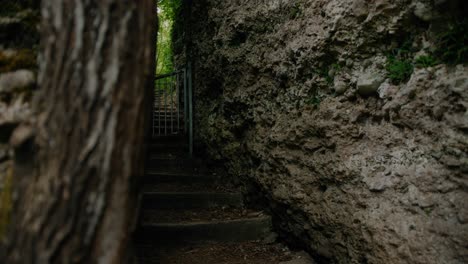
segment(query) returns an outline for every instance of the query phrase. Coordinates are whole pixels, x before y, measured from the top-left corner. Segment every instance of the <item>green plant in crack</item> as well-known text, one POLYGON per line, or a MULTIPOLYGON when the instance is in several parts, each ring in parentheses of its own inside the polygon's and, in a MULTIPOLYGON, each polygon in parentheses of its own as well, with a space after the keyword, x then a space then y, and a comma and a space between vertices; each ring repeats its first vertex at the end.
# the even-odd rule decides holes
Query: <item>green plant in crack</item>
POLYGON ((326 83, 330 85, 333 83, 335 75, 339 72, 341 71, 342 67, 341 65, 337 63, 332 63, 334 64, 324 66, 317 71, 316 72, 319 76, 325 79, 326 83))
POLYGON ((308 105, 317 106, 319 106, 322 100, 322 98, 318 95, 314 95, 308 99, 305 103, 308 105))
POLYGON ((438 34, 436 38, 436 46, 435 55, 442 61, 446 63, 451 64, 468 63, 468 18, 459 18, 452 21, 448 23, 446 30, 442 33, 438 34))
POLYGON ((410 77, 414 70, 414 66, 411 59, 412 55, 415 51, 412 45, 413 42, 411 38, 403 42, 399 48, 392 50, 390 54, 387 57, 386 69, 387 73, 387 77, 395 84, 399 84, 403 82, 408 81, 410 77))
POLYGON ((327 78, 326 79, 329 84, 333 83, 334 77, 342 70, 342 66, 336 62, 329 67, 327 74, 327 78))
POLYGON ((387 63, 386 67, 387 73, 387 77, 395 84, 399 84, 409 79, 414 70, 414 67, 412 63, 409 59, 401 59, 394 56, 389 56, 387 59, 387 63))
POLYGON ((291 8, 289 14, 290 19, 295 19, 299 17, 302 13, 302 11, 300 5, 297 3, 295 3, 291 8))
POLYGON ((433 208, 429 207, 425 208, 422 210, 427 214, 425 215, 430 216, 433 210, 433 208))
POLYGON ((425 55, 427 56, 420 56, 416 58, 415 62, 415 66, 419 68, 425 68, 432 67, 438 64, 439 64, 438 60, 434 58, 434 57, 430 55, 425 55))

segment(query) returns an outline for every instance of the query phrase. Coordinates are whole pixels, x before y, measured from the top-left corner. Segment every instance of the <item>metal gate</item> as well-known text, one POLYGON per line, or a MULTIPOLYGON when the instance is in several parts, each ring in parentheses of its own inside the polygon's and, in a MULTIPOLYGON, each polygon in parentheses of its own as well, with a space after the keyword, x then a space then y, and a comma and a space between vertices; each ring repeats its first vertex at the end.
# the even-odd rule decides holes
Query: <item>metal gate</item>
POLYGON ((180 135, 185 135, 188 141, 190 154, 193 154, 193 117, 192 88, 191 69, 190 64, 186 68, 172 73, 156 76, 155 83, 155 89, 153 109, 152 132, 153 137, 159 136, 180 135))

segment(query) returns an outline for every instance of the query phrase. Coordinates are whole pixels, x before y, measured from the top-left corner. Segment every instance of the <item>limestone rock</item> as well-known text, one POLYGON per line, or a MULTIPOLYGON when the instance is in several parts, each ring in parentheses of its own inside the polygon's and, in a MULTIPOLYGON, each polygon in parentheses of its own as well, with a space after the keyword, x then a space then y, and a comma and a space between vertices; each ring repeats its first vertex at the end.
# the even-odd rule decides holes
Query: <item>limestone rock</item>
POLYGON ((365 18, 369 13, 369 7, 368 9, 369 3, 364 0, 357 0, 355 1, 354 1, 352 6, 351 9, 353 13, 356 17, 361 17, 365 18))
POLYGON ((430 6, 426 3, 418 2, 415 5, 414 11, 414 15, 420 19, 424 21, 428 22, 432 20, 434 16, 434 12, 430 6))
POLYGON ((378 89, 383 82, 384 81, 384 77, 376 73, 367 73, 362 75, 358 78, 357 85, 357 90, 360 95, 367 96, 371 95, 376 94, 378 89))
POLYGON ((396 95, 398 91, 398 87, 392 84, 388 81, 383 82, 378 89, 379 98, 384 99, 390 99, 396 95))
POLYGON ((316 262, 305 252, 297 252, 299 253, 295 253, 294 256, 295 259, 288 261, 281 262, 278 264, 315 264, 316 262))
POLYGON ((0 93, 10 93, 14 91, 16 89, 24 88, 30 86, 34 84, 36 80, 35 75, 32 71, 28 70, 18 70, 18 71, 0 74, 0 93))
POLYGON ((31 110, 29 104, 22 99, 24 98, 13 98, 14 101, 9 104, 1 103, 0 101, 0 141, 7 144, 13 131, 18 125, 30 119, 31 117, 31 110))
POLYGON ((10 139, 10 144, 13 148, 17 148, 21 146, 22 144, 34 136, 33 128, 29 125, 23 124, 14 130, 10 139))
POLYGON ((334 91, 339 95, 344 94, 348 88, 349 84, 348 84, 341 78, 336 77, 334 80, 334 91))
MULTIPOLYGON (((406 24, 414 19, 415 2, 432 3, 428 0, 397 1, 385 0, 372 1, 358 0, 270 1, 207 1, 193 1, 193 16, 202 18, 192 20, 193 53, 204 57, 193 61, 195 74, 204 77, 195 79, 197 102, 196 122, 199 126, 195 135, 210 157, 217 157, 235 180, 252 186, 249 197, 261 196, 277 219, 280 234, 307 246, 309 250, 329 263, 413 263, 417 264, 468 263, 468 231, 466 207, 468 196, 466 176, 468 143, 467 122, 468 95, 466 84, 467 67, 441 65, 428 69, 416 69, 407 83, 396 85, 384 80, 387 52, 401 48, 399 35, 415 38, 414 47, 420 50, 431 48, 427 23, 406 24), (240 46, 230 46, 213 40, 228 39, 239 20, 249 31, 248 41, 240 46), (333 85, 323 82, 323 77, 334 63, 346 68, 336 71, 333 85), (312 94, 324 95, 314 108, 301 105, 312 94), (343 96, 333 96, 328 89, 345 89, 344 83, 350 84, 343 96), (298 8, 302 15, 291 20, 286 10, 298 8), (350 78, 341 81, 342 70, 350 73, 350 78), (271 10, 271 2, 280 3, 278 9, 271 10), (391 30, 396 35, 388 37, 391 30)), ((428 19, 420 6, 416 12, 424 19, 428 19)))

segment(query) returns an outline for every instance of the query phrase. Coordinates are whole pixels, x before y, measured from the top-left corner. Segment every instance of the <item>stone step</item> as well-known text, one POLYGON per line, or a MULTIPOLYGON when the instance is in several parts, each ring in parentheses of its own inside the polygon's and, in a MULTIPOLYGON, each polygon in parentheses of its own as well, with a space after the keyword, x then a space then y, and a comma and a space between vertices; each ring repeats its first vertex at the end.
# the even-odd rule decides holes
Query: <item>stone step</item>
POLYGON ((193 159, 189 158, 179 158, 169 157, 162 155, 158 155, 156 156, 150 157, 146 164, 148 169, 152 170, 169 171, 193 171, 200 170, 204 169, 203 164, 200 160, 193 159))
POLYGON ((189 147, 187 143, 183 142, 172 142, 168 143, 160 142, 162 143, 157 143, 149 144, 148 146, 150 150, 151 154, 166 153, 173 153, 188 152, 189 147))
POLYGON ((170 124, 169 124, 166 126, 162 125, 161 127, 159 126, 155 126, 152 128, 154 133, 154 134, 163 136, 166 135, 178 135, 183 133, 184 129, 185 128, 181 127, 174 126, 172 129, 170 124))
POLYGON ((146 184, 143 189, 144 192, 203 192, 234 193, 235 189, 231 186, 225 185, 217 181, 217 179, 212 179, 209 183, 208 181, 204 182, 175 182, 177 181, 169 182, 164 183, 160 182, 156 184, 146 184))
POLYGON ((181 223, 150 223, 142 224, 137 232, 137 240, 152 240, 156 239, 164 241, 191 242, 238 242, 260 240, 264 239, 271 234, 271 228, 272 224, 271 217, 267 216, 260 216, 260 217, 244 219, 219 221, 205 221, 181 223))
MULTIPOLYGON (((171 149, 171 151, 167 150, 167 151, 162 150, 154 151, 150 151, 149 155, 150 157, 150 161, 155 160, 162 160, 163 164, 168 162, 172 164, 176 163, 185 162, 185 160, 189 160, 191 159, 188 152, 188 148, 186 149, 180 149, 178 150, 174 148, 175 149, 171 149), (181 161, 176 161, 178 160, 183 160, 181 161)), ((200 162, 198 161, 198 163, 202 163, 200 162)), ((194 162, 197 163, 197 161, 194 162)))
POLYGON ((165 144, 172 143, 176 143, 185 142, 186 140, 186 135, 180 134, 177 134, 173 135, 169 135, 153 136, 151 140, 151 144, 157 144, 161 143, 165 144))
POLYGON ((152 171, 169 172, 178 173, 193 173, 197 174, 197 173, 206 171, 206 169, 205 168, 201 168, 200 165, 188 164, 177 164, 159 163, 151 161, 147 163, 147 169, 151 170, 152 171))
POLYGON ((179 183, 183 184, 188 183, 209 183, 214 181, 216 179, 211 175, 202 173, 186 172, 174 172, 154 171, 150 171, 145 174, 143 180, 145 184, 173 183, 179 183))
POLYGON ((163 166, 160 164, 151 163, 153 164, 147 164, 146 169, 147 169, 147 173, 150 173, 154 175, 160 174, 179 175, 195 175, 193 176, 202 175, 209 175, 206 168, 202 167, 192 166, 163 166))
POLYGON ((234 220, 255 218, 265 215, 264 212, 251 210, 244 208, 227 207, 223 206, 224 207, 219 207, 204 209, 182 209, 184 210, 176 209, 163 209, 143 210, 139 220, 140 224, 166 223, 170 223, 210 221, 215 221, 234 220))
POLYGON ((150 154, 149 159, 151 161, 157 162, 159 164, 201 164, 202 162, 201 160, 193 158, 187 157, 179 157, 175 156, 171 153, 165 153, 157 152, 159 153, 150 154))
POLYGON ((219 243, 221 242, 182 243, 161 241, 161 243, 138 243, 136 249, 136 253, 139 263, 152 264, 248 264, 313 264, 315 263, 306 252, 294 252, 284 245, 277 243, 265 243, 261 241, 233 242, 219 243))
POLYGON ((155 209, 180 209, 209 208, 213 208, 225 206, 236 207, 238 208, 243 206, 243 202, 242 195, 239 193, 193 192, 146 192, 143 194, 142 205, 142 210, 155 209))

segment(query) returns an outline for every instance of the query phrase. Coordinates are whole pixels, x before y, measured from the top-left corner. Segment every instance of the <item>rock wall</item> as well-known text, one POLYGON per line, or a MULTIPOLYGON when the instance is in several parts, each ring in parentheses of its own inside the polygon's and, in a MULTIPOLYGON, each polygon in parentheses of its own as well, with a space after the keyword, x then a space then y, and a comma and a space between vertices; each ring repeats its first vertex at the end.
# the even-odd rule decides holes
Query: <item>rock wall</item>
POLYGON ((8 220, 8 213, 11 208, 11 195, 10 185, 13 174, 11 161, 14 157, 15 140, 12 138, 16 131, 17 138, 22 137, 20 128, 22 124, 30 122, 32 118, 30 103, 32 96, 36 87, 37 65, 36 59, 39 42, 39 34, 38 30, 39 18, 39 7, 40 1, 28 0, 2 0, 0 10, 0 239, 8 220))
POLYGON ((209 156, 224 164, 233 180, 245 186, 253 202, 263 200, 273 216, 281 236, 303 247, 324 263, 468 263, 468 110, 467 22, 463 18, 467 13, 467 4, 463 1, 360 0, 232 1, 200 0, 193 3, 191 17, 184 36, 192 36, 188 48, 194 64, 196 139, 209 156))

